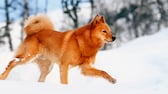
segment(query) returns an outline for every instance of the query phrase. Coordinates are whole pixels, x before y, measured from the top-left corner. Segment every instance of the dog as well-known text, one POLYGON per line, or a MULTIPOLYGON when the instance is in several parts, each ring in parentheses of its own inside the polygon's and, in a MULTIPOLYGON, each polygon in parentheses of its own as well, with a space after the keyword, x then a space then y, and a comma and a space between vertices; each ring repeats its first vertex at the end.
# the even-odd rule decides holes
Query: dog
POLYGON ((54 30, 54 27, 52 23, 49 18, 45 15, 35 15, 37 16, 30 17, 26 22, 24 28, 24 30, 27 36, 24 40, 20 45, 17 51, 16 51, 14 59, 12 59, 4 72, 0 75, 0 79, 2 80, 6 79, 12 69, 18 65, 23 64, 31 60, 34 60, 39 66, 41 73, 38 81, 40 82, 44 82, 46 77, 51 70, 54 63, 56 63, 59 65, 60 73, 60 80, 62 84, 68 84, 68 71, 70 66, 74 67, 78 65, 81 69, 81 73, 84 75, 89 76, 93 76, 105 78, 107 80, 112 83, 116 83, 116 79, 111 76, 106 72, 102 70, 97 69, 92 66, 93 65, 95 61, 96 55, 99 50, 104 44, 105 43, 114 42, 115 38, 112 34, 111 30, 105 20, 104 16, 96 15, 93 20, 89 23, 83 26, 73 30, 70 30, 63 32, 58 31, 54 30))

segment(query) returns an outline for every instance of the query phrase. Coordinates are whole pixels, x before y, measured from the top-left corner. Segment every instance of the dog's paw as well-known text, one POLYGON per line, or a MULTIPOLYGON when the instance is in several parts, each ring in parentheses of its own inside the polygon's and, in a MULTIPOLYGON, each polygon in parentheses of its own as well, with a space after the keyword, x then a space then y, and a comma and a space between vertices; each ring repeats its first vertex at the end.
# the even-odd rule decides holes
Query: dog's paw
POLYGON ((0 80, 5 80, 5 79, 1 74, 0 76, 0 80))
POLYGON ((114 84, 118 81, 114 78, 113 78, 109 80, 111 81, 110 82, 113 84, 114 84))
POLYGON ((3 80, 1 74, 0 76, 0 80, 3 80))

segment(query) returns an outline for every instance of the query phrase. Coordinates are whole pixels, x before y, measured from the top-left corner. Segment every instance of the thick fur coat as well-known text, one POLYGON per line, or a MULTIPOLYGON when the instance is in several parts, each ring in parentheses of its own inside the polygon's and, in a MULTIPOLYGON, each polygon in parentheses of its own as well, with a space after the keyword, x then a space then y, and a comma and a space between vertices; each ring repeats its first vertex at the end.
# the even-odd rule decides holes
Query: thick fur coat
POLYGON ((61 83, 66 84, 68 84, 68 72, 69 66, 79 66, 81 69, 81 73, 87 76, 91 76, 102 77, 106 79, 110 82, 114 83, 117 81, 106 72, 92 67, 92 64, 94 64, 97 52, 104 44, 105 43, 114 41, 116 39, 112 35, 111 29, 109 27, 106 23, 105 18, 102 16, 96 15, 92 22, 86 25, 81 27, 74 30, 70 30, 63 32, 55 31, 53 25, 47 16, 43 15, 38 15, 28 19, 28 20, 25 24, 24 28, 27 35, 26 37, 16 52, 15 57, 13 60, 11 60, 5 71, 4 71, 0 77, 0 79, 6 79, 10 71, 16 66, 20 64, 23 64, 33 59, 38 64, 41 71, 41 74, 39 80, 41 82, 45 81, 45 79, 47 75, 51 70, 53 63, 57 63, 59 65, 60 71, 60 77, 61 83))

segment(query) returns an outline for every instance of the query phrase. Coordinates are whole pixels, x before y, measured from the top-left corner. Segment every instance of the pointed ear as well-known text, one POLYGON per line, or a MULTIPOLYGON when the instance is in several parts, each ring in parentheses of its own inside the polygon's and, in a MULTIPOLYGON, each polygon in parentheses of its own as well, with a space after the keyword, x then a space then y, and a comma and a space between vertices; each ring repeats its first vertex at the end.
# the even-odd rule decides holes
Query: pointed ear
POLYGON ((92 22, 93 25, 96 25, 99 21, 100 19, 98 13, 94 18, 92 22))
POLYGON ((101 15, 100 22, 105 23, 106 21, 105 22, 105 18, 106 17, 102 16, 101 15))

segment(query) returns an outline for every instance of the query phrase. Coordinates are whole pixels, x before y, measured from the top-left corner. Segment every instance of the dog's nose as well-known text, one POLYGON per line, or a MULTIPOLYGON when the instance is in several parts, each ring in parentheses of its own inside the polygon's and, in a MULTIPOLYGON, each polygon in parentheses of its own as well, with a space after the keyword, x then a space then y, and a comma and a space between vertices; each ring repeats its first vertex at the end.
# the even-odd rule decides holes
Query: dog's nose
POLYGON ((116 39, 116 37, 112 36, 112 41, 115 41, 116 39))

